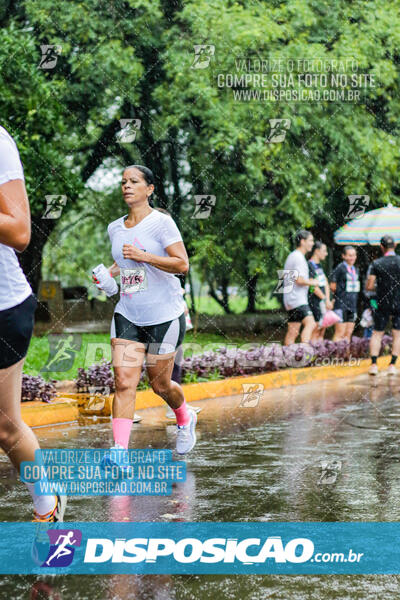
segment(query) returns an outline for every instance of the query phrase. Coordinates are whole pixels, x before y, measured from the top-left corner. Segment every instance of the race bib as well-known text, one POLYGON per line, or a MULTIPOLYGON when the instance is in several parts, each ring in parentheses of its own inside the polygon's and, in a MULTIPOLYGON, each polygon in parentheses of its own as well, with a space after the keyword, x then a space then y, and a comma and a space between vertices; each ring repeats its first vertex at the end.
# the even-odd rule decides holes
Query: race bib
POLYGON ((350 279, 347 279, 346 284, 346 292, 359 292, 360 290, 360 281, 358 280, 354 281, 350 279))
POLYGON ((142 267, 131 269, 120 269, 121 294, 130 294, 140 292, 148 289, 148 283, 146 269, 142 267))

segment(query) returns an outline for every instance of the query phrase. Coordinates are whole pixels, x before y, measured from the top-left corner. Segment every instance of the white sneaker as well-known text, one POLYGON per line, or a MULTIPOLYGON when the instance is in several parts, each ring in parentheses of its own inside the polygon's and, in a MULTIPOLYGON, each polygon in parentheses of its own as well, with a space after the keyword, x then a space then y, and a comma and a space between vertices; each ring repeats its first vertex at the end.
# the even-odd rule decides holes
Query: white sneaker
POLYGON ((118 466, 120 471, 123 476, 129 476, 133 471, 132 467, 129 463, 129 455, 128 450, 121 445, 117 444, 115 446, 110 448, 109 452, 106 452, 101 462, 101 466, 103 469, 107 466, 118 466))
POLYGON ((34 511, 34 517, 33 522, 63 522, 64 514, 67 502, 67 497, 58 494, 54 497, 56 497, 56 504, 54 509, 50 512, 45 515, 40 515, 34 511))
POLYGON ((397 375, 398 372, 395 365, 394 364, 390 364, 387 370, 387 375, 390 376, 397 375))
POLYGON ((142 417, 136 413, 135 412, 133 419, 133 423, 139 423, 142 419, 142 417))
POLYGON ((195 429, 197 421, 197 415, 195 411, 189 409, 190 416, 190 420, 188 424, 183 426, 177 425, 177 429, 176 450, 178 454, 185 454, 189 452, 194 446, 196 442, 196 436, 195 429))
MULTIPOLYGON (((166 414, 166 418, 171 419, 176 419, 176 416, 174 411, 169 407, 168 408, 166 414)), ((189 410, 193 410, 195 413, 199 413, 203 408, 201 407, 197 407, 192 406, 188 407, 189 410)))
POLYGON ((378 375, 378 368, 377 364, 371 364, 370 368, 369 369, 369 375, 373 375, 374 376, 378 375))

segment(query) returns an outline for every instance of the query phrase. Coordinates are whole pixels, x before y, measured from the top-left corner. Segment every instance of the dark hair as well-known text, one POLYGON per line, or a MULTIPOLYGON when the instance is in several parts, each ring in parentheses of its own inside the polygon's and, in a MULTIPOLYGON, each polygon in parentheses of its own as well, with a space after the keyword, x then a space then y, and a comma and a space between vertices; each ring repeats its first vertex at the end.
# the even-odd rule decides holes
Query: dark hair
POLYGON ((300 242, 304 239, 305 240, 309 238, 312 232, 302 229, 296 232, 294 239, 296 248, 300 246, 300 242))
POLYGON ((347 246, 344 246, 342 253, 342 255, 346 255, 348 250, 355 250, 354 246, 350 245, 345 245, 347 246))
MULTIPOLYGON (((148 167, 141 165, 130 165, 124 168, 124 170, 135 168, 141 172, 145 181, 146 181, 147 185, 154 185, 154 177, 153 173, 148 167)), ((149 195, 148 199, 149 205, 153 208, 154 208, 154 204, 152 200, 149 195)))
POLYGON ((311 255, 313 255, 316 250, 322 248, 322 246, 327 245, 323 242, 321 241, 315 241, 315 242, 311 251, 311 255))
POLYGON ((140 165, 130 165, 124 168, 124 170, 135 168, 141 172, 148 186, 149 185, 154 185, 154 176, 152 171, 148 168, 144 166, 140 165))
POLYGON ((381 238, 380 243, 385 249, 386 249, 395 247, 395 243, 393 238, 389 235, 385 235, 381 238))

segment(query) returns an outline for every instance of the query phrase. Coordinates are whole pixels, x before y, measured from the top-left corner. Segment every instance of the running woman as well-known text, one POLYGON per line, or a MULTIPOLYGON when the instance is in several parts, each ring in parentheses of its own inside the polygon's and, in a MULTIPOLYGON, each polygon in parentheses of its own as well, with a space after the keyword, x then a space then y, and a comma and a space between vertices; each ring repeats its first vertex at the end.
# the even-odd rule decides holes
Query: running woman
POLYGON ((284 305, 287 312, 288 327, 284 343, 286 345, 294 344, 303 324, 301 335, 301 342, 309 342, 315 327, 315 321, 312 312, 308 303, 308 290, 309 286, 318 286, 317 279, 310 279, 308 266, 305 254, 311 251, 314 241, 313 235, 309 231, 301 230, 296 233, 295 239, 296 249, 287 258, 284 267, 286 277, 294 279, 289 291, 284 292, 284 305))
POLYGON ((348 245, 344 247, 342 255, 343 261, 334 270, 331 276, 330 288, 334 296, 334 310, 341 319, 341 322, 335 324, 335 331, 333 341, 346 340, 350 343, 357 316, 357 307, 358 295, 360 291, 360 282, 358 269, 354 265, 357 259, 357 252, 353 246, 348 245))
MULTIPOLYGON (((188 408, 180 385, 171 379, 176 351, 181 344, 185 333, 185 315, 180 282, 174 273, 186 273, 189 268, 189 261, 179 230, 171 217, 151 207, 148 201, 154 190, 154 178, 152 172, 144 166, 135 165, 125 168, 122 180, 122 193, 129 210, 128 214, 112 222, 108 227, 114 263, 108 270, 113 277, 120 273, 120 299, 116 306, 111 326, 112 359, 115 377, 115 390, 112 421, 114 440, 114 449, 128 449, 134 411, 136 391, 145 357, 147 372, 153 391, 164 399, 176 415, 177 429, 176 449, 179 454, 186 454, 194 447, 196 440, 195 428, 197 420, 196 413, 188 408)), ((114 452, 110 456, 117 457, 115 461, 122 465, 127 461, 123 454, 114 452)))
POLYGON ((314 244, 311 257, 308 262, 310 277, 318 280, 318 286, 314 288, 312 292, 309 289, 309 305, 313 314, 314 318, 316 322, 316 326, 312 335, 312 341, 316 341, 323 340, 326 328, 320 327, 319 323, 326 310, 332 310, 333 304, 330 299, 330 291, 328 282, 323 269, 320 263, 327 257, 327 247, 322 241, 316 241, 314 244))
MULTIPOLYGON (((15 251, 22 252, 29 244, 31 232, 30 209, 24 181, 23 169, 16 144, 13 139, 4 128, 0 127, 0 313, 0 446, 18 471, 22 461, 35 461, 35 451, 39 449, 39 444, 33 432, 23 421, 21 415, 21 394, 23 366, 32 334, 37 300, 19 264, 15 251)), ((67 497, 49 495, 36 495, 33 483, 25 483, 33 499, 35 521, 62 521, 67 497)))
POLYGON ((397 358, 400 352, 400 256, 396 255, 395 250, 395 242, 391 236, 386 235, 381 238, 380 245, 383 256, 372 263, 371 269, 367 281, 366 289, 370 291, 374 290, 376 283, 376 294, 377 308, 374 313, 374 326, 372 336, 370 342, 371 366, 369 372, 372 376, 378 374, 377 358, 380 352, 382 337, 387 324, 390 318, 392 323, 392 334, 393 338, 391 362, 388 369, 388 375, 395 375, 397 371, 395 366, 397 358))

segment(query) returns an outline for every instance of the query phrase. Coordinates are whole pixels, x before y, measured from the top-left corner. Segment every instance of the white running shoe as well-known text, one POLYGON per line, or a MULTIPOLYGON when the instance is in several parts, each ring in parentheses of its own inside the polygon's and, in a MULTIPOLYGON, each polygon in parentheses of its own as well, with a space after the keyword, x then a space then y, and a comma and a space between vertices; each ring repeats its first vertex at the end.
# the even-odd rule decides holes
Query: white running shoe
MULTIPOLYGON (((166 418, 171 419, 176 419, 176 416, 173 410, 169 407, 168 408, 166 414, 166 418)), ((204 408, 200 407, 197 407, 191 406, 190 405, 189 410, 193 410, 194 412, 198 413, 204 408)))
POLYGON ((370 368, 369 369, 369 375, 373 375, 374 376, 378 375, 378 368, 377 364, 371 364, 370 368))
POLYGON ((189 409, 190 416, 190 420, 188 424, 183 426, 177 425, 177 429, 176 450, 178 454, 187 454, 194 446, 196 442, 196 436, 195 429, 197 421, 197 415, 195 411, 189 409))
POLYGON ((142 417, 136 413, 135 412, 133 419, 133 423, 139 423, 142 419, 142 417))
POLYGON ((388 368, 387 373, 388 376, 392 376, 397 375, 398 372, 396 366, 394 364, 390 364, 388 368))
POLYGON ((67 497, 56 494, 56 505, 54 509, 50 512, 44 515, 40 515, 34 511, 34 522, 63 522, 64 514, 67 502, 67 497))
POLYGON ((132 467, 129 463, 129 457, 128 450, 119 444, 114 445, 116 446, 111 447, 109 451, 105 453, 105 454, 101 462, 101 466, 104 470, 105 466, 113 467, 114 466, 118 466, 120 471, 123 476, 128 476, 132 471, 132 467))

